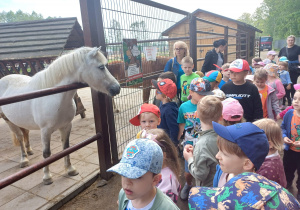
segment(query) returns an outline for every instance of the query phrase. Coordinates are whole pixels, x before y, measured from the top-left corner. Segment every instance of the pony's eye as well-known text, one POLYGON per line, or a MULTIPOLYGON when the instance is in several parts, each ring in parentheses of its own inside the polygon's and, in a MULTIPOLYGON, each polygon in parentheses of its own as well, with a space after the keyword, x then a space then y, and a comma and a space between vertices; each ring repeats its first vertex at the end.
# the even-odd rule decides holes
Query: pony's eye
POLYGON ((101 70, 104 70, 105 68, 105 66, 104 65, 100 65, 98 68, 101 70))

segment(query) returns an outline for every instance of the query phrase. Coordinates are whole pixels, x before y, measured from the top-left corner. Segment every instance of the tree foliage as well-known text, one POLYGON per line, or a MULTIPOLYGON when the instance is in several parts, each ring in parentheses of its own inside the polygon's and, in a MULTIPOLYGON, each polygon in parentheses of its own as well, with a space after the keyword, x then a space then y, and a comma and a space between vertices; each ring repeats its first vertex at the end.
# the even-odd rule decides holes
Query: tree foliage
POLYGON ((285 39, 287 36, 292 34, 296 36, 300 35, 300 0, 264 0, 261 4, 255 11, 252 15, 248 13, 244 13, 238 20, 245 22, 254 26, 263 31, 263 35, 269 35, 277 39, 285 39))
POLYGON ((133 22, 130 26, 131 32, 134 38, 136 38, 138 40, 146 40, 148 37, 148 33, 146 23, 143 21, 139 21, 141 22, 135 21, 137 22, 133 22))
MULTIPOLYGON (((22 10, 17 10, 19 11, 13 12, 14 11, 4 12, 6 11, 0 12, 0 23, 8 23, 12 22, 25 21, 40 20, 45 19, 41 14, 39 14, 34 11, 33 10, 31 14, 21 11, 22 10)), ((48 17, 47 19, 54 18, 52 17, 48 17)))

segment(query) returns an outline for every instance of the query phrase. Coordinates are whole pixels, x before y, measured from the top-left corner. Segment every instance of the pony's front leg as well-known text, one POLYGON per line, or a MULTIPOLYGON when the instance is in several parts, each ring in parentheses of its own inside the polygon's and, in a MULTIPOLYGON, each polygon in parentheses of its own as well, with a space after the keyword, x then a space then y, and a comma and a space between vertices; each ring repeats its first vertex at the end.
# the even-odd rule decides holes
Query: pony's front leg
MULTIPOLYGON (((50 144, 51 137, 52 131, 51 133, 47 128, 41 130, 41 136, 43 148, 43 156, 45 159, 49 157, 51 155, 50 144)), ((53 182, 52 176, 49 170, 49 165, 47 165, 47 166, 43 168, 44 175, 43 178, 43 183, 46 185, 52 184, 53 182)))
MULTIPOLYGON (((60 131, 62 144, 63 150, 69 148, 69 138, 72 126, 72 125, 70 122, 68 125, 58 130, 60 131)), ((78 172, 74 166, 73 167, 70 161, 70 156, 68 155, 64 157, 65 164, 65 168, 67 171, 69 176, 73 176, 78 175, 78 172)))

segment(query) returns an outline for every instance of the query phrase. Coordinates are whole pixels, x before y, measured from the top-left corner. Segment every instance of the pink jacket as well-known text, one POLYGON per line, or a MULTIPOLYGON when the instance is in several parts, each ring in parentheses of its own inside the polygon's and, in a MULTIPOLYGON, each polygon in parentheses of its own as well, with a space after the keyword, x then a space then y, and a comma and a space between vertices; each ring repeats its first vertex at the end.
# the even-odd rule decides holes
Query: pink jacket
POLYGON ((270 86, 276 90, 276 95, 278 99, 282 99, 285 95, 286 94, 285 91, 284 87, 280 79, 276 79, 275 82, 271 83, 266 83, 270 86))
POLYGON ((279 102, 277 98, 275 93, 275 89, 271 88, 273 87, 268 86, 268 89, 267 104, 268 118, 272 119, 276 119, 276 117, 280 112, 279 106, 279 102))
POLYGON ((280 116, 282 120, 284 116, 287 112, 288 111, 291 109, 294 109, 293 106, 287 106, 289 107, 285 107, 287 108, 281 112, 280 112, 279 116, 280 114, 280 116))

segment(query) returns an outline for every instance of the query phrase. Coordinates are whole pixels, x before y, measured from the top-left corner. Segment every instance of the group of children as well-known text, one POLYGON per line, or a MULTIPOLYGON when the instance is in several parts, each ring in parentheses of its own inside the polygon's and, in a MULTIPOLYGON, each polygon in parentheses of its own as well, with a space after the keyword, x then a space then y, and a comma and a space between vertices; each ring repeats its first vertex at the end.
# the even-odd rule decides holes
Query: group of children
MULTIPOLYGON (((162 73, 157 80, 151 80, 156 90, 156 104, 142 104, 138 114, 130 120, 131 124, 142 127, 136 138, 126 146, 120 163, 107 170, 120 174, 122 178, 122 188, 119 194, 118 204, 120 210, 149 209, 179 209, 176 204, 179 196, 184 200, 189 199, 189 209, 300 209, 299 199, 300 195, 296 198, 284 188, 288 188, 292 185, 295 170, 300 171, 300 163, 296 161, 300 154, 300 90, 296 91, 293 100, 293 108, 285 113, 281 129, 275 120, 280 114, 278 102, 276 77, 278 69, 271 62, 263 68, 254 69, 254 84, 246 80, 246 76, 251 72, 248 62, 239 58, 230 64, 225 64, 221 67, 221 71, 214 70, 202 75, 193 72, 193 61, 189 56, 182 58, 182 68, 185 74, 181 76, 181 98, 177 99, 177 92, 176 79, 173 73, 169 72, 162 73), (185 158, 184 176, 186 181, 182 189, 179 181, 181 156, 185 158), (279 154, 285 143, 283 162, 279 154), (197 187, 192 187, 194 179, 197 187)), ((300 179, 297 180, 297 187, 300 193, 300 179)))

